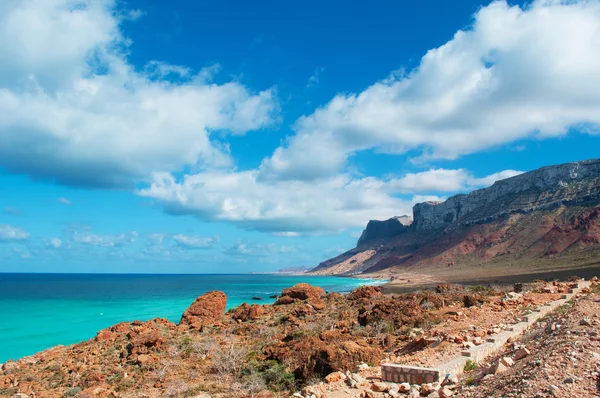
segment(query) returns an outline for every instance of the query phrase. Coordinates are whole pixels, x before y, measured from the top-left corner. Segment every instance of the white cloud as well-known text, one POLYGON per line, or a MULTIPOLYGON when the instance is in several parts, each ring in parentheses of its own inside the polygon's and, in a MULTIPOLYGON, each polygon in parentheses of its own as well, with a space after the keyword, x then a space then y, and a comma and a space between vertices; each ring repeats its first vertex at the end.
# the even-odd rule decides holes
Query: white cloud
POLYGON ((152 61, 146 71, 139 72, 128 62, 126 51, 129 41, 122 35, 120 27, 123 18, 135 17, 138 13, 120 16, 114 12, 115 2, 111 0, 87 1, 63 0, 9 1, 0 4, 0 108, 4 111, 0 123, 0 166, 11 171, 54 180, 68 185, 106 187, 132 187, 134 181, 147 178, 153 171, 176 171, 186 167, 194 169, 232 165, 227 146, 214 139, 213 131, 239 134, 258 129, 272 122, 277 108, 274 91, 268 90, 255 94, 239 83, 211 84, 206 81, 215 68, 194 75, 187 68, 152 61))
POLYGON ((418 203, 429 202, 442 202, 446 200, 448 198, 434 195, 414 195, 412 199, 412 204, 414 205, 418 203))
POLYGON ((73 202, 68 199, 63 197, 60 197, 57 201, 62 204, 69 205, 73 204, 71 203, 73 202))
POLYGON ((496 180, 516 175, 521 172, 507 170, 479 179, 466 170, 433 169, 425 172, 408 174, 401 178, 385 180, 369 177, 359 179, 343 174, 310 182, 298 180, 260 180, 258 170, 233 173, 199 173, 178 179, 169 174, 157 174, 149 188, 138 191, 140 195, 157 199, 167 212, 175 214, 193 214, 205 220, 231 222, 243 228, 269 232, 279 236, 291 236, 340 231, 350 227, 363 227, 370 219, 384 219, 403 214, 412 214, 412 205, 424 201, 441 201, 442 197, 427 194, 433 192, 464 192, 492 184, 496 180), (393 195, 400 194, 415 194, 411 200, 403 200, 393 195))
POLYGON ((347 175, 340 175, 310 183, 299 181, 262 181, 257 179, 258 171, 247 171, 234 173, 224 173, 216 172, 187 175, 180 179, 168 174, 157 174, 150 187, 139 191, 140 195, 158 199, 167 212, 178 214, 194 214, 205 220, 231 222, 243 228, 252 229, 286 235, 309 234, 323 232, 339 231, 351 226, 364 226, 368 220, 375 218, 387 218, 410 211, 410 203, 386 194, 387 187, 385 182, 374 178, 353 179, 347 175))
POLYGON ((14 242, 25 241, 29 239, 30 234, 27 232, 17 227, 5 224, 0 224, 0 242, 14 242))
POLYGON ((504 1, 496 1, 478 11, 470 29, 457 31, 453 38, 441 47, 430 50, 421 60, 419 67, 407 74, 398 72, 358 93, 338 95, 323 107, 297 121, 294 127, 297 133, 261 165, 262 178, 309 179, 331 176, 344 169, 348 156, 355 152, 371 148, 390 153, 405 153, 410 150, 420 152, 420 158, 454 158, 528 137, 542 138, 567 134, 569 127, 579 127, 585 132, 596 135, 600 130, 600 37, 600 2, 596 0, 566 1, 537 0, 524 8, 509 5, 504 1))
POLYGON ((13 247, 13 254, 23 259, 27 259, 32 258, 32 256, 31 252, 27 249, 25 248, 13 247))
POLYGON ((181 247, 189 249, 210 249, 214 243, 218 243, 219 239, 217 238, 211 238, 180 234, 172 236, 172 239, 181 247))
POLYGON ((57 238, 51 238, 46 241, 46 245, 47 247, 57 249, 62 247, 63 245, 63 243, 61 239, 57 238))
POLYGON ((499 180, 515 176, 523 173, 522 171, 506 170, 481 178, 475 178, 467 169, 429 169, 431 170, 415 173, 410 173, 398 179, 393 179, 389 182, 390 188, 398 192, 407 193, 440 192, 452 192, 465 191, 488 186, 499 180))
POLYGON ((318 67, 317 69, 316 67, 314 72, 310 77, 308 81, 307 86, 308 88, 313 87, 319 84, 321 75, 325 70, 325 68, 323 67, 318 67))
POLYGON ((523 173, 523 171, 509 170, 503 170, 505 171, 498 172, 482 178, 473 178, 469 180, 469 185, 475 187, 483 187, 492 185, 493 183, 497 181, 515 176, 523 173))
POLYGON ((394 189, 400 192, 408 193, 434 191, 435 192, 455 192, 465 188, 465 183, 470 177, 468 171, 464 169, 457 169, 453 170, 443 169, 431 169, 431 170, 415 173, 409 173, 399 179, 392 180, 389 185, 394 189))
POLYGON ((294 246, 277 245, 272 243, 264 244, 254 244, 238 241, 238 242, 225 250, 225 253, 236 256, 238 255, 245 256, 255 256, 259 257, 266 256, 271 256, 279 254, 288 254, 298 251, 294 246))
POLYGON ((72 241, 86 246, 107 247, 124 247, 130 245, 137 240, 138 234, 136 231, 112 235, 98 235, 85 231, 84 232, 78 231, 73 231, 71 238, 72 241))

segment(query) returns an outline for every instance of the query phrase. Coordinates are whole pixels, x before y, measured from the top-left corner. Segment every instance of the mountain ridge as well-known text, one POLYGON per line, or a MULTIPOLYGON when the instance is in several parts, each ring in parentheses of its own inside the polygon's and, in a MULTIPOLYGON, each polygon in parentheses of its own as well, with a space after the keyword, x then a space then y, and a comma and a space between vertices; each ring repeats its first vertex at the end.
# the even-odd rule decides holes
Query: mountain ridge
POLYGON ((541 261, 561 255, 600 247, 600 220, 600 158, 544 167, 496 182, 489 187, 473 191, 467 194, 457 194, 442 202, 426 202, 416 204, 413 208, 412 224, 398 222, 398 217, 383 221, 370 221, 357 243, 357 247, 332 259, 323 262, 310 272, 314 274, 351 275, 392 270, 400 271, 439 270, 444 266, 484 264, 503 256, 513 261, 521 259, 541 261))

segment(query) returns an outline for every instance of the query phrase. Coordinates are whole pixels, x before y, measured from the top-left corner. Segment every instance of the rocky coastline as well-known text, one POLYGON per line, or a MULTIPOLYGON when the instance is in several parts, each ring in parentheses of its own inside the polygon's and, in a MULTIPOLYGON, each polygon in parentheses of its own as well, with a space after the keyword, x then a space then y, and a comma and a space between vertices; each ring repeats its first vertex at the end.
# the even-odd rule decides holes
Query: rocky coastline
MULTIPOLYGON (((19 360, 2 363, 0 374, 0 396, 20 398, 45 397, 111 398, 144 397, 297 397, 308 398, 369 397, 414 397, 477 396, 492 383, 502 384, 501 374, 483 369, 479 372, 467 371, 465 378, 423 384, 391 383, 382 380, 381 363, 402 363, 417 366, 434 366, 470 346, 481 344, 490 333, 499 333, 532 308, 557 299, 578 283, 575 277, 569 282, 538 282, 521 284, 513 288, 441 284, 430 290, 395 295, 383 294, 379 286, 362 286, 347 294, 326 293, 320 288, 303 283, 284 290, 273 305, 248 304, 226 311, 227 296, 222 292, 209 292, 197 298, 183 314, 178 324, 162 319, 121 323, 99 332, 94 339, 67 347, 59 346, 19 360)), ((599 297, 598 279, 594 278, 591 286, 579 300, 586 305, 599 297)), ((586 320, 591 326, 600 324, 597 304, 586 320)), ((588 380, 579 385, 588 389, 588 380)), ((533 350, 535 345, 525 344, 533 350)), ((574 300, 573 308, 580 303, 574 300)))

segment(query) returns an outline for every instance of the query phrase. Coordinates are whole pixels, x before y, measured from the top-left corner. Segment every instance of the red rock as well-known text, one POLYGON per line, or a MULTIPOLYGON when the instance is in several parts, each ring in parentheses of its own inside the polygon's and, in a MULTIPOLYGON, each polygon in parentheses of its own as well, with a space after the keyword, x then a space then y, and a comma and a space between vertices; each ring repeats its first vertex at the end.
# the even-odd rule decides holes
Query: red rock
POLYGON ((287 296, 282 296, 284 297, 279 297, 274 304, 275 305, 288 305, 293 303, 297 301, 297 300, 291 297, 287 296))
POLYGON ((343 373, 338 371, 339 372, 335 372, 331 373, 325 377, 326 382, 329 383, 334 383, 338 381, 342 380, 346 378, 344 374, 343 373))
POLYGON ((515 353, 514 358, 515 360, 519 360, 529 355, 530 353, 530 351, 526 348, 521 348, 515 353))
POLYGON ((307 303, 311 305, 315 310, 320 311, 326 308, 326 304, 323 300, 315 298, 309 298, 307 301, 307 303))
POLYGON ((241 304, 234 312, 232 316, 233 320, 238 320, 244 322, 250 320, 255 320, 261 316, 264 315, 265 311, 263 307, 259 305, 255 304, 250 305, 246 303, 241 304))
POLYGON ((372 286, 362 286, 356 289, 355 289, 348 294, 347 297, 348 300, 369 299, 382 295, 380 287, 372 286))
POLYGON ((297 317, 305 317, 305 316, 314 314, 316 312, 314 308, 311 305, 307 304, 303 304, 293 310, 293 314, 297 317))
POLYGON ((95 338, 95 340, 99 342, 111 340, 111 341, 116 339, 117 338, 117 334, 106 329, 99 332, 98 332, 95 338))
POLYGON ((148 353, 150 350, 161 346, 164 342, 164 338, 160 331, 150 326, 144 325, 137 330, 132 332, 128 335, 132 344, 131 353, 135 355, 144 354, 148 353))
POLYGON ((319 287, 315 287, 305 283, 301 283, 289 288, 283 289, 281 296, 284 297, 286 296, 295 299, 304 300, 311 299, 320 299, 326 295, 323 289, 319 287))
POLYGON ((218 291, 212 291, 198 297, 184 313, 180 321, 180 325, 187 325, 192 328, 201 330, 206 325, 213 324, 219 318, 225 314, 227 298, 224 292, 218 291))

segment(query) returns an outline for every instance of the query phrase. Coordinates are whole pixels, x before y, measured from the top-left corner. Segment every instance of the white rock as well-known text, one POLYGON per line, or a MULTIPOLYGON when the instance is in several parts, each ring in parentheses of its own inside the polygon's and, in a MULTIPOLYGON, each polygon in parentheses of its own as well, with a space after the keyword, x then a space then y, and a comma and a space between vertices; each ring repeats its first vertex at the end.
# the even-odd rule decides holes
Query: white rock
POLYGON ((399 392, 404 393, 405 393, 409 392, 411 387, 410 384, 405 382, 406 383, 403 383, 399 384, 399 392))

